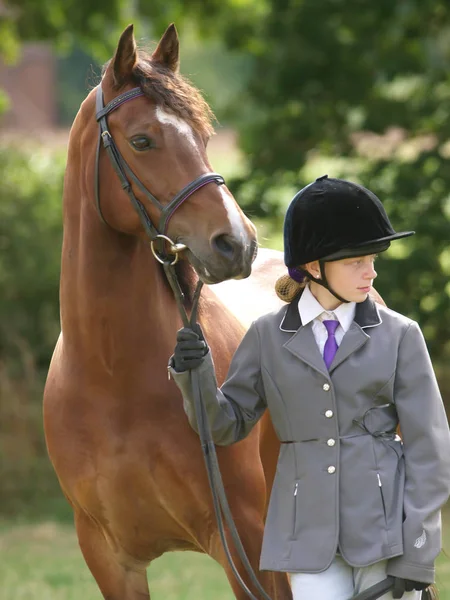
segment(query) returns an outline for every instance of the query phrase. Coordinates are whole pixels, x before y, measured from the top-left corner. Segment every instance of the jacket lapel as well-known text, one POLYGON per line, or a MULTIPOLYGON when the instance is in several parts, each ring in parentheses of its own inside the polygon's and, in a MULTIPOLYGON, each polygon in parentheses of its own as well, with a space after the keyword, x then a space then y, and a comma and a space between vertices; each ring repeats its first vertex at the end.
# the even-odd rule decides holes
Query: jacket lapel
POLYGON ((328 372, 315 340, 311 325, 303 326, 301 320, 298 308, 298 303, 301 293, 288 305, 288 307, 280 325, 280 330, 294 334, 283 346, 295 356, 316 370, 328 377, 328 372))
POLYGON ((371 337, 362 330, 354 321, 349 329, 345 334, 333 360, 329 370, 331 372, 344 361, 354 352, 363 346, 371 337))
POLYGON ((374 301, 368 296, 365 301, 356 305, 355 318, 350 328, 345 334, 330 367, 330 373, 354 352, 360 348, 370 339, 370 335, 365 330, 365 329, 377 326, 382 322, 374 301))
MULTIPOLYGON (((310 325, 302 326, 298 308, 299 294, 288 306, 280 325, 280 331, 295 333, 283 346, 298 358, 327 377, 329 374, 319 350, 310 325)), ((370 339, 370 335, 366 333, 365 329, 377 326, 382 322, 374 301, 369 296, 365 301, 356 305, 355 318, 350 328, 345 334, 330 368, 330 373, 354 352, 360 348, 370 339)))
POLYGON ((285 348, 298 358, 327 377, 329 376, 327 368, 321 355, 312 331, 311 323, 306 326, 301 326, 297 331, 284 345, 285 348))

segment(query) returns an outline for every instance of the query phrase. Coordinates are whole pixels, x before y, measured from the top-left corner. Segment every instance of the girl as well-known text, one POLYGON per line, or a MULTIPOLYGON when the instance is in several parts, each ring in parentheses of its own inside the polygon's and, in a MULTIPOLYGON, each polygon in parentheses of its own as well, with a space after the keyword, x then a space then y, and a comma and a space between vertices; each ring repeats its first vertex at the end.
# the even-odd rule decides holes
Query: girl
POLYGON ((418 600, 422 590, 435 580, 434 562, 441 548, 440 510, 450 494, 450 438, 447 420, 425 342, 417 323, 373 301, 369 295, 375 276, 374 259, 394 241, 415 232, 395 233, 379 199, 369 190, 350 182, 323 176, 297 193, 287 210, 284 229, 285 260, 289 274, 276 282, 277 293, 290 304, 281 311, 264 316, 253 323, 235 353, 225 384, 218 390, 211 356, 202 337, 189 330, 180 330, 170 370, 183 395, 185 410, 192 426, 196 424, 188 369, 197 368, 215 443, 229 445, 245 437, 268 407, 281 447, 264 533, 260 568, 290 572, 294 600, 345 600, 390 575, 395 577, 393 592, 382 597, 418 600), (399 426, 402 439, 396 433, 399 426))

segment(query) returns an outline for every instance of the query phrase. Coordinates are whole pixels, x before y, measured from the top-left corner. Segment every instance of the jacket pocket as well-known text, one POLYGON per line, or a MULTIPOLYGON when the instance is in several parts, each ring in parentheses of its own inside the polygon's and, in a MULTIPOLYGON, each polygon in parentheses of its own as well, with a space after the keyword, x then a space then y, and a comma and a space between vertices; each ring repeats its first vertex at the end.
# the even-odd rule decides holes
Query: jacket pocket
POLYGON ((386 504, 381 477, 380 473, 378 471, 376 474, 377 476, 378 484, 381 500, 386 528, 388 527, 387 517, 386 504))
POLYGON ((374 444, 376 456, 376 467, 379 489, 385 520, 389 546, 397 545, 402 536, 403 508, 404 487, 405 477, 405 468, 402 443, 395 438, 388 440, 376 440, 374 444))
POLYGON ((298 480, 294 482, 293 491, 293 511, 292 520, 291 539, 295 539, 296 534, 297 516, 297 512, 298 510, 297 505, 297 501, 299 484, 298 480))

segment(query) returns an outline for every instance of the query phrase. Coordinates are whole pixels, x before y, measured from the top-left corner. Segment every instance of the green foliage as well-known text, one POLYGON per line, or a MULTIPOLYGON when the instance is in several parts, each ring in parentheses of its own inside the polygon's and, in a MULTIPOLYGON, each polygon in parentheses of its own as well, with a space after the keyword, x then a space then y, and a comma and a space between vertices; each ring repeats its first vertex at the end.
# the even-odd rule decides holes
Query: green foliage
POLYGON ((362 172, 362 179, 371 181, 371 185, 385 200, 385 205, 397 230, 415 230, 417 235, 406 240, 393 243, 380 264, 379 277, 376 283, 390 306, 417 320, 421 326, 434 358, 444 362, 450 358, 450 288, 448 284, 450 271, 447 259, 450 239, 450 219, 444 214, 444 204, 448 201, 446 165, 436 157, 437 151, 422 153, 419 159, 411 163, 398 164, 380 161, 376 165, 367 165, 367 174, 362 172), (437 166, 432 179, 427 173, 431 163, 437 166), (416 189, 421 179, 425 183, 421 189, 416 189))
POLYGON ((348 154, 353 150, 352 134, 365 129, 381 133, 390 124, 414 130, 427 130, 446 119, 441 100, 446 95, 447 67, 450 56, 450 31, 444 26, 450 16, 450 5, 444 1, 418 1, 366 3, 360 0, 324 0, 312 1, 266 0, 263 11, 259 2, 245 2, 242 9, 235 0, 227 0, 213 19, 232 48, 241 50, 253 58, 251 75, 247 94, 249 101, 257 107, 243 131, 242 138, 243 149, 251 156, 252 175, 261 174, 272 187, 285 179, 286 171, 297 174, 312 150, 335 155, 348 154), (430 86, 440 86, 440 96, 429 94, 430 86))
POLYGON ((0 148, 0 179, 2 183, 2 196, 0 204, 0 473, 1 488, 0 514, 35 514, 44 502, 50 514, 61 492, 48 460, 42 429, 42 395, 43 383, 54 346, 59 333, 59 315, 58 294, 62 229, 61 206, 63 173, 65 158, 64 153, 46 147, 29 144, 26 152, 18 149, 19 138, 16 145, 0 148))
POLYGON ((8 96, 1 90, 0 91, 0 115, 4 112, 9 109, 10 104, 8 96))
POLYGON ((221 125, 232 122, 234 127, 243 120, 243 113, 246 114, 245 105, 237 107, 234 101, 245 93, 245 85, 251 66, 249 58, 240 52, 233 52, 226 49, 223 42, 218 38, 202 39, 191 23, 186 22, 180 31, 180 71, 196 86, 202 91, 206 99, 211 106, 221 125))
POLYGON ((92 87, 94 87, 100 79, 101 71, 101 65, 94 58, 84 51, 76 44, 72 51, 60 57, 57 62, 57 90, 59 119, 60 123, 70 127, 79 109, 80 105, 92 87))
MULTIPOLYGON (((233 100, 243 92, 250 65, 248 59, 240 53, 234 53, 227 51, 218 39, 201 40, 192 26, 187 22, 180 33, 181 73, 200 89, 213 110, 219 122, 219 127, 232 123, 235 127, 245 116, 245 112, 233 106, 233 100)), ((76 44, 71 50, 58 58, 58 74, 57 78, 60 122, 66 125, 70 125, 87 93, 99 81, 102 68, 101 61, 96 60, 94 56, 76 44)), ((151 37, 139 45, 151 52, 157 44, 151 37)), ((141 38, 141 26, 135 32, 141 38)))
POLYGON ((106 20, 115 21, 119 19, 122 2, 118 0, 98 0, 94 3, 77 0, 67 0, 63 3, 57 0, 45 0, 39 3, 32 0, 6 0, 4 10, 20 39, 56 39, 63 35, 65 27, 73 34, 81 36, 100 36, 105 33, 102 29, 106 20))
POLYGON ((127 24, 127 19, 130 15, 127 0, 98 0, 91 2, 84 0, 44 0, 40 1, 32 0, 7 0, 3 3, 2 10, 3 14, 2 25, 3 36, 0 42, 0 54, 10 56, 11 50, 18 46, 21 42, 31 40, 48 40, 62 48, 71 47, 76 39, 101 56, 113 50, 118 28, 127 24))
POLYGON ((62 223, 61 211, 62 183, 65 155, 39 146, 26 154, 12 147, 1 147, 0 152, 0 178, 2 182, 2 200, 0 204, 0 246, 2 259, 0 265, 0 362, 9 364, 17 374, 23 371, 27 358, 30 353, 37 368, 46 368, 59 332, 59 319, 58 296, 62 223))
POLYGON ((416 229, 417 237, 396 243, 380 262, 380 274, 377 285, 390 306, 420 320, 434 357, 447 361, 450 356, 450 296, 449 274, 450 211, 449 207, 450 171, 446 166, 450 153, 450 79, 447 71, 450 60, 450 4, 445 0, 416 0, 368 2, 361 0, 225 0, 220 3, 211 1, 202 18, 204 32, 213 25, 231 49, 246 53, 250 70, 246 95, 235 99, 237 108, 245 102, 252 108, 241 128, 241 147, 249 161, 249 172, 233 186, 252 215, 281 217, 289 193, 309 182, 310 165, 320 156, 322 165, 333 164, 328 174, 356 179, 375 191, 385 203, 396 229, 416 229))
POLYGON ((121 27, 128 21, 136 21, 138 39, 157 39, 169 22, 175 20, 182 35, 193 40, 190 57, 182 53, 183 71, 208 92, 212 99, 215 93, 220 113, 240 124, 241 147, 247 158, 250 170, 231 184, 244 208, 254 217, 281 218, 290 194, 308 181, 309 166, 319 155, 330 161, 346 158, 330 174, 353 177, 372 188, 385 201, 396 227, 417 229, 417 237, 395 246, 381 262, 380 288, 390 305, 420 320, 434 355, 450 356, 450 314, 449 263, 450 213, 448 195, 450 172, 445 166, 450 154, 450 80, 447 67, 450 62, 450 4, 445 0, 414 0, 369 2, 360 0, 194 0, 187 5, 179 0, 87 2, 51 0, 7 0, 2 25, 3 43, 14 50, 14 40, 46 38, 67 46, 75 39, 103 61, 112 54, 121 27), (231 62, 222 59, 222 42, 233 51, 231 62), (206 41, 200 43, 192 29, 193 21, 206 41))

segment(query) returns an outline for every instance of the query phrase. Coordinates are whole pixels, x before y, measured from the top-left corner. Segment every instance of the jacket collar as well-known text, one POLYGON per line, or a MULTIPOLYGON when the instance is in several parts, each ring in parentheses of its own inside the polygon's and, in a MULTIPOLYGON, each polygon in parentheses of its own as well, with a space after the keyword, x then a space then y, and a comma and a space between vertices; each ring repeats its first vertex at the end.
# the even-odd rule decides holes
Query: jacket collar
POLYGON ((280 324, 280 330, 287 332, 296 332, 302 324, 300 314, 298 308, 298 303, 300 298, 303 291, 303 289, 288 305, 280 324))
MULTIPOLYGON (((374 327, 381 324, 382 321, 375 303, 369 295, 365 301, 357 304, 356 307, 354 322, 362 328, 374 327)), ((298 307, 298 303, 303 290, 291 301, 286 310, 280 325, 280 330, 287 332, 296 332, 302 325, 298 307)))
POLYGON ((365 301, 356 305, 356 309, 354 321, 363 329, 366 328, 378 326, 382 323, 382 320, 375 302, 369 295, 365 301))
POLYGON ((308 323, 317 319, 323 320, 328 319, 337 319, 344 333, 348 331, 354 319, 356 306, 356 302, 343 303, 334 309, 326 311, 312 293, 308 284, 306 285, 298 301, 298 308, 300 315, 300 319, 303 325, 307 325, 308 323))
POLYGON ((314 337, 311 327, 302 327, 301 319, 298 308, 299 294, 288 306, 280 325, 280 330, 294 333, 284 345, 287 350, 328 378, 331 372, 354 352, 363 346, 371 338, 363 329, 380 325, 382 321, 375 303, 369 296, 364 302, 357 304, 354 320, 350 328, 345 334, 329 370, 326 367, 314 337))

